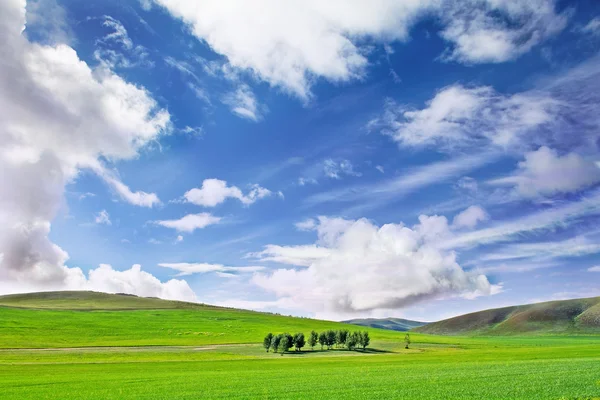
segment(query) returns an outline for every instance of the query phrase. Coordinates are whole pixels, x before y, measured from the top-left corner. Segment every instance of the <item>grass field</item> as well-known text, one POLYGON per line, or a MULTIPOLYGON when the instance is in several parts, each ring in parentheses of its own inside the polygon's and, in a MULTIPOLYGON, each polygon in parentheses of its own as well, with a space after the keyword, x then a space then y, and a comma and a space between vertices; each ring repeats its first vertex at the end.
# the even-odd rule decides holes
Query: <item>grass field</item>
POLYGON ((92 303, 85 307, 75 298, 44 301, 44 310, 32 299, 26 304, 0 298, 0 345, 0 399, 197 399, 202 398, 365 399, 600 399, 600 336, 536 336, 480 337, 436 336, 413 333, 411 349, 403 349, 404 333, 371 329, 372 344, 366 352, 341 350, 292 352, 284 355, 266 353, 259 344, 266 332, 305 332, 351 326, 338 323, 211 307, 171 304, 161 309, 144 309, 148 304, 139 298, 125 299, 113 298, 104 306, 103 300, 87 294, 85 301, 92 303), (143 309, 133 309, 132 302, 143 309))

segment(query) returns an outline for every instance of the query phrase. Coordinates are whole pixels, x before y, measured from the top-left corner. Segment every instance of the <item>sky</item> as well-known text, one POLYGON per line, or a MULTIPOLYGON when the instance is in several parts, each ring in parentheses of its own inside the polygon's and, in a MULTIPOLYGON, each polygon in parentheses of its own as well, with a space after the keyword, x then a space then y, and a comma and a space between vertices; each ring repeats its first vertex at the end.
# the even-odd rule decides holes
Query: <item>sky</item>
POLYGON ((482 309, 557 299, 600 296, 600 3, 594 0, 480 0, 274 1, 96 0, 5 0, 0 3, 0 245, 0 294, 53 290, 91 290, 167 298, 327 319, 390 316, 432 321, 482 309))

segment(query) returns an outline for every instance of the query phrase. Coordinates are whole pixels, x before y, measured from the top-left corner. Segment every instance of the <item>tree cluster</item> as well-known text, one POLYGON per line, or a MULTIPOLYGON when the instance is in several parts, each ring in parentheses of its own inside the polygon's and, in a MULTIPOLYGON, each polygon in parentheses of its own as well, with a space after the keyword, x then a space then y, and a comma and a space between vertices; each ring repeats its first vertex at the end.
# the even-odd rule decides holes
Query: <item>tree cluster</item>
MULTIPOLYGON (((308 337, 308 345, 314 350, 315 345, 319 344, 322 351, 325 347, 329 350, 333 348, 345 348, 349 350, 353 350, 360 346, 364 350, 370 343, 370 338, 367 331, 351 331, 344 329, 342 330, 329 330, 319 333, 313 330, 308 337)), ((269 333, 264 337, 263 345, 267 352, 272 349, 275 353, 279 352, 284 353, 288 351, 293 347, 298 352, 307 344, 304 333, 297 333, 293 335, 286 333, 275 335, 269 333)))

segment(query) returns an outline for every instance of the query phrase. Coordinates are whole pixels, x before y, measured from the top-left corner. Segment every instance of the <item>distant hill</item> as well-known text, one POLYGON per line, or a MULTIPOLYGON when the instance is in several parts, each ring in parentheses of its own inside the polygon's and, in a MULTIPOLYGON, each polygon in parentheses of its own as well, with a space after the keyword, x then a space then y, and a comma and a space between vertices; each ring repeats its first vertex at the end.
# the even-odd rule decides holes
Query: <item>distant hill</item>
POLYGON ((417 327, 425 326, 428 323, 417 321, 415 321, 397 318, 386 318, 382 319, 370 318, 366 318, 364 319, 353 319, 342 321, 342 322, 350 324, 358 325, 367 327, 391 330, 398 331, 407 331, 417 327))
POLYGON ((52 292, 44 292, 17 294, 0 296, 0 306, 26 308, 64 310, 128 310, 151 309, 196 309, 200 308, 205 309, 224 309, 226 308, 196 303, 166 300, 149 297, 140 297, 129 294, 110 294, 101 292, 85 291, 56 291, 52 292))
POLYGON ((588 298, 548 302, 492 309, 468 314, 428 324, 414 329, 415 332, 440 335, 502 335, 537 334, 600 334, 600 297, 588 298))

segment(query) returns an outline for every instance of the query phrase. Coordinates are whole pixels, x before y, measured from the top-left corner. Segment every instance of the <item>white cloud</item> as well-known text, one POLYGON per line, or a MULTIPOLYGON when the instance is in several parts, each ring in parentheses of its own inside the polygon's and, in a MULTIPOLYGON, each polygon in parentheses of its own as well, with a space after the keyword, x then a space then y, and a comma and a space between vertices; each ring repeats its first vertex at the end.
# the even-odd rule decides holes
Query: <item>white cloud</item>
POLYGON ((600 266, 595 266, 588 268, 588 270, 586 271, 593 272, 600 272, 600 266))
POLYGON ((375 168, 380 172, 383 174, 384 173, 385 173, 384 167, 380 165, 377 165, 375 168))
POLYGON ((443 3, 442 19, 446 25, 441 32, 441 37, 455 45, 443 55, 444 59, 468 63, 497 63, 515 59, 546 39, 555 35, 566 27, 568 20, 568 14, 557 14, 555 8, 555 2, 550 0, 505 1, 484 0, 460 2, 447 1, 443 3))
POLYGON ((295 226, 298 230, 303 231, 309 231, 315 229, 317 225, 317 222, 313 219, 312 218, 308 218, 308 219, 295 223, 295 226))
POLYGON ((160 200, 155 193, 149 193, 142 191, 133 192, 129 187, 119 180, 116 174, 100 166, 92 168, 119 196, 119 197, 133 205, 152 208, 153 206, 161 204, 160 200))
POLYGON ((427 18, 437 18, 442 25, 441 35, 452 46, 444 57, 470 63, 483 62, 497 62, 513 59, 564 28, 567 17, 555 13, 553 0, 517 0, 513 1, 479 0, 464 2, 429 0, 378 0, 369 2, 336 0, 282 1, 266 0, 236 4, 234 13, 228 4, 216 1, 199 2, 170 0, 155 0, 174 16, 189 24, 194 35, 226 58, 231 68, 248 71, 252 75, 292 94, 305 101, 311 98, 311 85, 318 77, 333 82, 343 82, 364 77, 368 66, 367 47, 373 42, 385 44, 398 40, 407 41, 411 27, 427 18))
POLYGON ((312 245, 296 246, 267 246, 263 252, 253 255, 265 260, 272 260, 276 256, 278 262, 309 267, 304 269, 279 269, 269 274, 257 273, 252 280, 254 284, 315 312, 350 312, 398 308, 429 298, 452 296, 473 297, 493 294, 500 288, 490 284, 485 276, 465 272, 457 262, 454 252, 439 250, 434 244, 441 238, 450 234, 445 217, 429 217, 421 216, 420 223, 411 228, 398 224, 389 224, 379 227, 364 219, 353 221, 321 217, 317 228, 318 242, 312 245))
POLYGON ((256 122, 262 119, 267 110, 266 106, 259 104, 253 92, 249 86, 245 84, 240 84, 236 90, 225 95, 222 100, 224 104, 228 105, 233 113, 242 118, 251 120, 256 122))
POLYGON ((454 217, 452 225, 457 228, 473 228, 480 222, 485 221, 489 219, 489 215, 482 207, 474 205, 469 207, 454 217))
POLYGON ((184 239, 185 238, 181 235, 178 235, 176 238, 176 242, 182 242, 184 239))
POLYGON ((55 44, 59 43, 70 44, 73 40, 74 34, 68 22, 67 14, 64 8, 58 4, 56 0, 35 0, 27 2, 27 24, 28 28, 34 27, 42 36, 42 41, 47 44, 55 44))
MULTIPOLYGON (((130 68, 143 65, 146 66, 153 66, 152 62, 148 60, 149 54, 146 48, 140 45, 135 45, 129 36, 127 30, 120 21, 106 15, 101 18, 103 27, 111 29, 111 31, 100 39, 96 41, 97 48, 94 52, 94 57, 100 62, 111 68, 130 68)), ((89 17, 87 21, 97 19, 89 17)))
POLYGON ((401 145, 411 147, 436 146, 447 149, 477 145, 495 145, 505 148, 519 145, 522 137, 555 120, 553 114, 560 103, 547 94, 530 92, 507 96, 499 94, 489 87, 478 87, 468 88, 461 85, 452 85, 441 90, 420 110, 415 110, 391 101, 387 102, 382 116, 369 122, 369 129, 379 128, 381 132, 391 137, 401 145))
POLYGON ((116 161, 136 157, 139 150, 169 130, 169 113, 161 108, 145 89, 128 83, 104 66, 93 69, 80 59, 73 48, 63 44, 49 46, 29 42, 22 33, 25 26, 25 2, 17 0, 0 1, 0 51, 3 55, 0 71, 0 200, 0 250, 2 257, 0 267, 0 281, 8 285, 23 287, 29 285, 36 288, 52 287, 59 288, 65 287, 73 276, 72 270, 63 265, 69 257, 67 253, 48 239, 51 224, 63 200, 65 185, 73 181, 81 169, 102 169, 102 160, 116 161))
POLYGON ((228 186, 226 181, 215 179, 205 179, 202 184, 202 188, 194 188, 186 192, 184 196, 185 201, 197 205, 207 207, 213 207, 223 202, 228 198, 234 198, 239 200, 245 205, 249 205, 260 199, 264 198, 271 195, 271 191, 256 184, 251 185, 248 193, 245 196, 237 186, 228 186))
POLYGON ((342 175, 353 176, 361 176, 361 173, 355 172, 352 163, 348 160, 342 160, 337 162, 332 159, 326 159, 323 163, 323 171, 326 177, 337 179, 341 179, 342 175))
POLYGON ((167 268, 179 271, 178 276, 184 276, 199 273, 209 273, 216 272, 233 274, 238 273, 249 273, 261 271, 266 268, 262 266, 248 266, 238 267, 226 266, 219 264, 197 263, 159 263, 158 265, 161 267, 167 268))
POLYGON ((189 214, 179 219, 173 220, 165 220, 153 221, 156 224, 182 232, 192 233, 197 229, 201 229, 211 225, 219 223, 222 217, 217 217, 207 213, 201 213, 197 214, 189 214))
POLYGON ((476 154, 437 162, 415 167, 408 171, 403 175, 375 183, 351 186, 343 189, 319 193, 309 197, 304 201, 310 205, 315 205, 328 202, 360 202, 360 207, 373 207, 416 191, 424 187, 447 180, 482 166, 497 159, 497 153, 478 153, 476 154))
POLYGON ((561 206, 532 213, 525 216, 502 222, 491 227, 464 233, 449 239, 439 245, 445 248, 455 248, 468 247, 510 240, 517 235, 521 235, 525 233, 532 233, 544 231, 555 228, 557 226, 567 226, 582 218, 600 214, 600 191, 596 191, 581 199, 561 206))
POLYGON ((95 217, 95 223, 98 224, 102 224, 111 225, 112 223, 110 219, 109 213, 105 210, 101 210, 95 217))
POLYGON ((600 35, 600 17, 596 17, 592 19, 586 24, 586 25, 581 28, 581 32, 586 33, 597 36, 600 35))
POLYGON ((298 179, 298 183, 300 186, 304 186, 308 184, 317 184, 318 182, 316 179, 312 178, 307 178, 301 177, 299 178, 298 179))
POLYGON ((586 159, 580 155, 572 152, 562 156, 552 149, 544 146, 535 151, 529 152, 524 155, 524 161, 519 162, 517 171, 511 176, 487 182, 494 185, 506 185, 515 186, 517 191, 524 197, 551 196, 556 194, 576 192, 591 186, 596 183, 600 182, 600 168, 595 161, 586 159))

